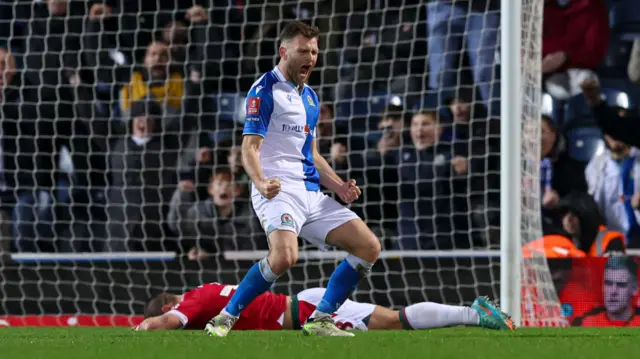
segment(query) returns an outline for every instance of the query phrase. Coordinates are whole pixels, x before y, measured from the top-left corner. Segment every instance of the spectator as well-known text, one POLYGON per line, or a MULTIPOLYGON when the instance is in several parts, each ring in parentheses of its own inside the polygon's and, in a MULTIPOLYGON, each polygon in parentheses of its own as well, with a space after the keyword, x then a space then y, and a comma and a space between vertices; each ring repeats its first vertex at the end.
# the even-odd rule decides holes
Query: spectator
POLYGON ((542 206, 550 220, 557 220, 551 212, 556 208, 561 198, 573 191, 586 192, 587 188, 586 180, 584 176, 585 165, 569 157, 566 151, 566 141, 563 135, 559 131, 556 125, 550 117, 542 114, 541 123, 541 166, 540 173, 541 187, 543 195, 542 200, 542 206))
POLYGON ((86 164, 86 153, 89 153, 88 140, 89 129, 81 122, 76 122, 73 104, 75 97, 72 83, 79 81, 81 64, 81 45, 80 36, 83 31, 82 17, 85 13, 85 3, 65 0, 47 0, 34 2, 15 1, 15 18, 24 21, 26 32, 25 36, 24 73, 30 84, 37 87, 40 103, 56 115, 54 121, 38 121, 38 135, 36 139, 39 150, 38 161, 38 170, 44 173, 42 186, 52 188, 55 184, 57 166, 62 145, 72 149, 72 159, 78 170, 76 174, 80 185, 87 186, 89 181, 85 176, 89 173, 89 168, 86 164))
POLYGON ((597 80, 586 80, 581 83, 582 90, 587 102, 591 107, 592 111, 597 122, 602 131, 617 140, 636 148, 640 148, 640 120, 637 116, 622 116, 613 108, 609 107, 602 97, 600 85, 597 80))
POLYGON ((544 235, 563 235, 571 239, 578 249, 583 252, 588 256, 596 257, 603 256, 607 253, 625 253, 625 238, 622 233, 608 229, 595 201, 588 193, 582 192, 572 192, 564 197, 558 206, 558 213, 561 218, 562 230, 548 230, 544 235))
MULTIPOLYGON (((56 112, 49 106, 40 103, 36 86, 32 85, 27 78, 17 72, 15 57, 6 49, 0 47, 0 102, 2 135, 0 141, 1 150, 0 177, 0 236, 0 252, 8 250, 8 239, 11 235, 9 213, 13 212, 13 225, 21 225, 35 229, 36 209, 34 205, 44 191, 45 197, 51 188, 50 172, 38 171, 41 158, 37 154, 37 141, 33 140, 39 132, 38 124, 42 122, 52 122, 56 112)), ((16 249, 25 251, 34 250, 36 245, 33 237, 23 239, 20 233, 16 231, 15 236, 16 249)))
POLYGON ((206 10, 210 4, 206 1, 181 1, 169 0, 147 1, 107 0, 100 3, 95 3, 90 7, 88 31, 91 35, 100 36, 105 42, 99 44, 94 37, 87 37, 87 44, 93 43, 92 48, 102 45, 102 50, 111 50, 110 53, 105 53, 101 60, 100 65, 110 67, 116 62, 124 62, 134 64, 141 62, 145 56, 145 49, 139 46, 151 43, 158 30, 173 22, 183 22, 198 23, 209 18, 206 10), (109 44, 120 44, 117 50, 109 44))
POLYGON ((451 149, 449 145, 438 141, 443 131, 442 123, 438 119, 438 114, 434 111, 422 111, 413 115, 411 122, 410 133, 412 146, 403 148, 396 152, 401 175, 400 184, 399 227, 399 249, 409 250, 414 249, 444 249, 452 247, 450 233, 452 229, 451 220, 450 194, 451 180, 451 149))
POLYGON ((464 213, 466 218, 456 219, 456 232, 468 221, 466 213, 471 213, 472 237, 485 245, 494 246, 499 245, 500 237, 499 231, 500 219, 500 179, 499 175, 500 165, 500 127, 499 120, 489 118, 485 107, 481 104, 472 104, 472 97, 467 93, 462 92, 456 97, 451 98, 448 102, 449 113, 453 121, 453 152, 454 156, 451 161, 454 173, 464 185, 460 196, 455 196, 456 213, 464 213))
POLYGON ((108 237, 107 248, 113 251, 166 249, 160 243, 166 233, 163 225, 172 194, 177 184, 177 167, 180 145, 174 128, 168 127, 164 121, 162 108, 152 98, 132 103, 130 114, 130 133, 120 140, 110 155, 110 165, 111 185, 108 198, 108 237))
POLYGON ((608 11, 604 0, 546 0, 544 11, 542 53, 542 71, 545 78, 546 91, 555 98, 564 100, 576 95, 580 92, 580 83, 586 79, 595 78, 595 74, 592 70, 598 66, 604 59, 609 43, 609 32, 608 11))
POLYGON ((365 95, 378 91, 400 94, 406 94, 411 97, 405 103, 411 105, 421 91, 424 84, 424 75, 426 46, 414 46, 415 43, 423 43, 427 39, 418 40, 425 33, 420 16, 424 16, 416 4, 409 2, 400 7, 394 6, 392 2, 378 1, 370 3, 368 9, 351 13, 346 21, 345 47, 341 50, 340 79, 336 99, 343 100, 352 98, 356 95, 365 95))
POLYGON ((330 159, 331 148, 336 134, 335 127, 335 119, 334 114, 335 114, 333 105, 328 103, 322 103, 320 107, 320 113, 317 125, 317 144, 319 153, 322 155, 328 160, 330 159))
POLYGON ((603 295, 602 301, 604 305, 592 309, 580 317, 576 318, 572 323, 573 326, 592 327, 640 326, 640 310, 634 303, 633 299, 638 290, 638 265, 634 257, 628 256, 616 256, 608 259, 605 265, 602 291, 603 295))
POLYGON ((465 49, 472 69, 473 82, 477 86, 490 114, 499 115, 500 86, 494 86, 497 73, 495 66, 495 61, 498 48, 498 29, 500 24, 499 7, 501 3, 497 0, 435 0, 427 3, 428 48, 429 60, 429 88, 451 92, 459 86, 458 80, 460 73, 461 57, 465 49))
POLYGON ((262 236, 262 229, 247 200, 239 200, 248 189, 246 176, 235 177, 229 169, 218 169, 211 177, 208 188, 209 197, 203 201, 197 201, 192 191, 185 191, 178 189, 174 194, 171 202, 168 220, 170 228, 176 233, 180 234, 189 245, 193 245, 193 239, 197 239, 195 246, 191 247, 188 253, 189 259, 198 259, 226 250, 261 250, 269 249, 265 246, 255 247, 261 242, 252 238, 257 235, 262 236))
POLYGON ((638 223, 640 216, 638 209, 640 205, 640 160, 638 156, 638 150, 614 139, 608 135, 604 135, 607 147, 603 153, 595 155, 588 164, 585 174, 589 187, 589 192, 594 198, 601 212, 605 217, 607 226, 611 229, 625 233, 629 247, 640 245, 640 227, 638 223))
MULTIPOLYGON (((345 145, 341 142, 334 142, 332 149, 332 157, 338 171, 350 170, 350 177, 361 183, 366 200, 361 210, 363 215, 367 222, 378 235, 385 238, 395 237, 397 233, 397 212, 398 190, 397 184, 399 179, 397 162, 398 150, 402 142, 402 135, 405 125, 405 111, 402 106, 390 105, 384 111, 377 127, 380 132, 380 136, 375 143, 375 147, 367 148, 364 152, 352 151, 347 158, 345 145)), ((360 211, 357 207, 353 209, 360 211)))

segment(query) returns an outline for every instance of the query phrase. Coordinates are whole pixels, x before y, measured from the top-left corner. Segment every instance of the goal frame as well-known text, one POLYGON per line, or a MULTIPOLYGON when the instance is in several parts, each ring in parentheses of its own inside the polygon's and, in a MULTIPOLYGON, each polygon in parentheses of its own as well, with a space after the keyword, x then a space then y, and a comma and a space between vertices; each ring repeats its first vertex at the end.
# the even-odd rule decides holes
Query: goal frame
POLYGON ((522 0, 501 1, 500 61, 501 81, 501 112, 500 161, 501 165, 500 180, 500 188, 501 192, 500 207, 501 230, 500 235, 500 303, 504 310, 512 315, 513 322, 519 326, 521 322, 521 245, 522 232, 521 223, 522 209, 521 186, 521 157, 522 147, 521 143, 522 119, 522 50, 522 0))

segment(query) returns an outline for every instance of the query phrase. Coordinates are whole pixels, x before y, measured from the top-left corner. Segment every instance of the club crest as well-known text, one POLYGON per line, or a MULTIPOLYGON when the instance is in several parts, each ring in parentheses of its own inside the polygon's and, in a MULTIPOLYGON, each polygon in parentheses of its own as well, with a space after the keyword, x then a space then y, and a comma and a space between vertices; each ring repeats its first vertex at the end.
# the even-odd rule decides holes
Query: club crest
POLYGON ((286 213, 281 216, 281 224, 285 226, 294 227, 294 223, 293 218, 290 214, 286 213))
POLYGON ((311 96, 309 95, 307 95, 307 100, 310 106, 316 107, 315 106, 315 104, 311 96))

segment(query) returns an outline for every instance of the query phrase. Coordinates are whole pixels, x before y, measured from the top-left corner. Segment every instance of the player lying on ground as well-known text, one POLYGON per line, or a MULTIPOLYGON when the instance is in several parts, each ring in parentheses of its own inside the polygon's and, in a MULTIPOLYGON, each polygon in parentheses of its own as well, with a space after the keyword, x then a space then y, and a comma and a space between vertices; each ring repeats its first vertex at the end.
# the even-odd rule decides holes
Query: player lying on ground
MULTIPOLYGON (((354 329, 369 330, 426 329, 465 325, 500 330, 514 330, 515 328, 509 316, 503 313, 486 297, 478 297, 471 307, 446 305, 429 302, 418 303, 398 311, 368 303, 360 303, 348 300, 333 314, 333 321, 337 327, 343 330, 354 329)), ((238 286, 211 283, 203 285, 182 295, 163 293, 150 300, 145 310, 145 319, 135 330, 203 329, 210 318, 216 316, 227 304, 238 286)), ((326 292, 325 288, 313 288, 302 291, 297 295, 289 296, 267 292, 260 295, 243 310, 233 329, 238 330, 262 330, 301 329, 315 309, 326 292)))
POLYGON ((359 198, 361 192, 354 180, 342 180, 327 161, 318 153, 315 135, 320 109, 320 102, 316 93, 306 84, 318 58, 319 29, 296 21, 285 26, 280 36, 279 63, 273 70, 266 73, 255 82, 247 95, 242 147, 242 164, 252 183, 251 201, 268 239, 270 250, 267 257, 254 264, 241 281, 236 292, 224 309, 206 324, 205 330, 209 336, 225 337, 253 300, 269 289, 276 280, 298 261, 298 237, 322 248, 328 245, 344 249, 350 254, 335 269, 330 278, 323 298, 303 328, 304 334, 324 336, 353 336, 353 334, 339 329, 331 319, 332 314, 346 300, 361 278, 369 273, 381 250, 379 239, 355 213, 320 191, 321 185, 333 192, 345 203, 350 203, 359 198))

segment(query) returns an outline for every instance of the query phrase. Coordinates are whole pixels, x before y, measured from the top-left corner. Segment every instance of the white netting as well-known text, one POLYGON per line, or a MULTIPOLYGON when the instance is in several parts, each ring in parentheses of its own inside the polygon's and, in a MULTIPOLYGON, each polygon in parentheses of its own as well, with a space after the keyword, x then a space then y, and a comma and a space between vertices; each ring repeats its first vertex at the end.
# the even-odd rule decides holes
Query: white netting
MULTIPOLYGON (((521 222, 522 246, 542 237, 541 209, 540 172, 540 122, 542 103, 540 62, 542 57, 541 46, 543 10, 544 5, 542 1, 532 0, 524 0, 522 4, 522 93, 522 160, 522 189, 521 222)), ((527 326, 564 326, 568 324, 562 316, 557 293, 547 260, 540 250, 530 258, 523 258, 521 267, 522 279, 522 310, 521 324, 527 326)))
MULTIPOLYGON (((453 304, 469 303, 478 295, 499 296, 499 108, 499 1, 309 1, 118 1, 99 4, 51 0, 3 5, 0 35, 17 60, 18 71, 3 94, 3 199, 4 242, 25 261, 3 271, 2 303, 6 314, 108 313, 139 314, 146 298, 159 290, 183 291, 206 281, 238 282, 252 261, 261 258, 263 252, 236 252, 268 249, 264 233, 250 207, 238 154, 244 97, 253 80, 276 65, 278 34, 287 20, 298 19, 313 23, 321 29, 319 64, 310 81, 323 103, 319 132, 319 148, 343 177, 356 178, 363 189, 363 199, 352 206, 382 238, 387 253, 368 281, 356 292, 356 298, 396 307, 425 299, 453 304), (58 256, 29 256, 33 252, 57 252, 58 256), (156 115, 160 120, 142 121, 145 114, 156 115), (177 252, 175 261, 158 252, 177 252), (100 256, 99 251, 128 252, 100 256), (208 187, 214 169, 216 181, 208 187), (238 187, 226 186, 230 178, 238 187)), ((543 0, 523 0, 524 83, 523 88, 523 244, 540 236, 538 160, 540 89, 539 57, 543 0)), ((299 266, 277 284, 275 289, 290 292, 325 283, 340 255, 335 251, 318 257, 306 251, 299 266)), ((545 260, 524 261, 525 278, 543 293, 526 303, 558 304, 545 260)), ((544 325, 558 322, 544 317, 544 325)), ((503 94, 503 101, 516 94, 503 94)))

